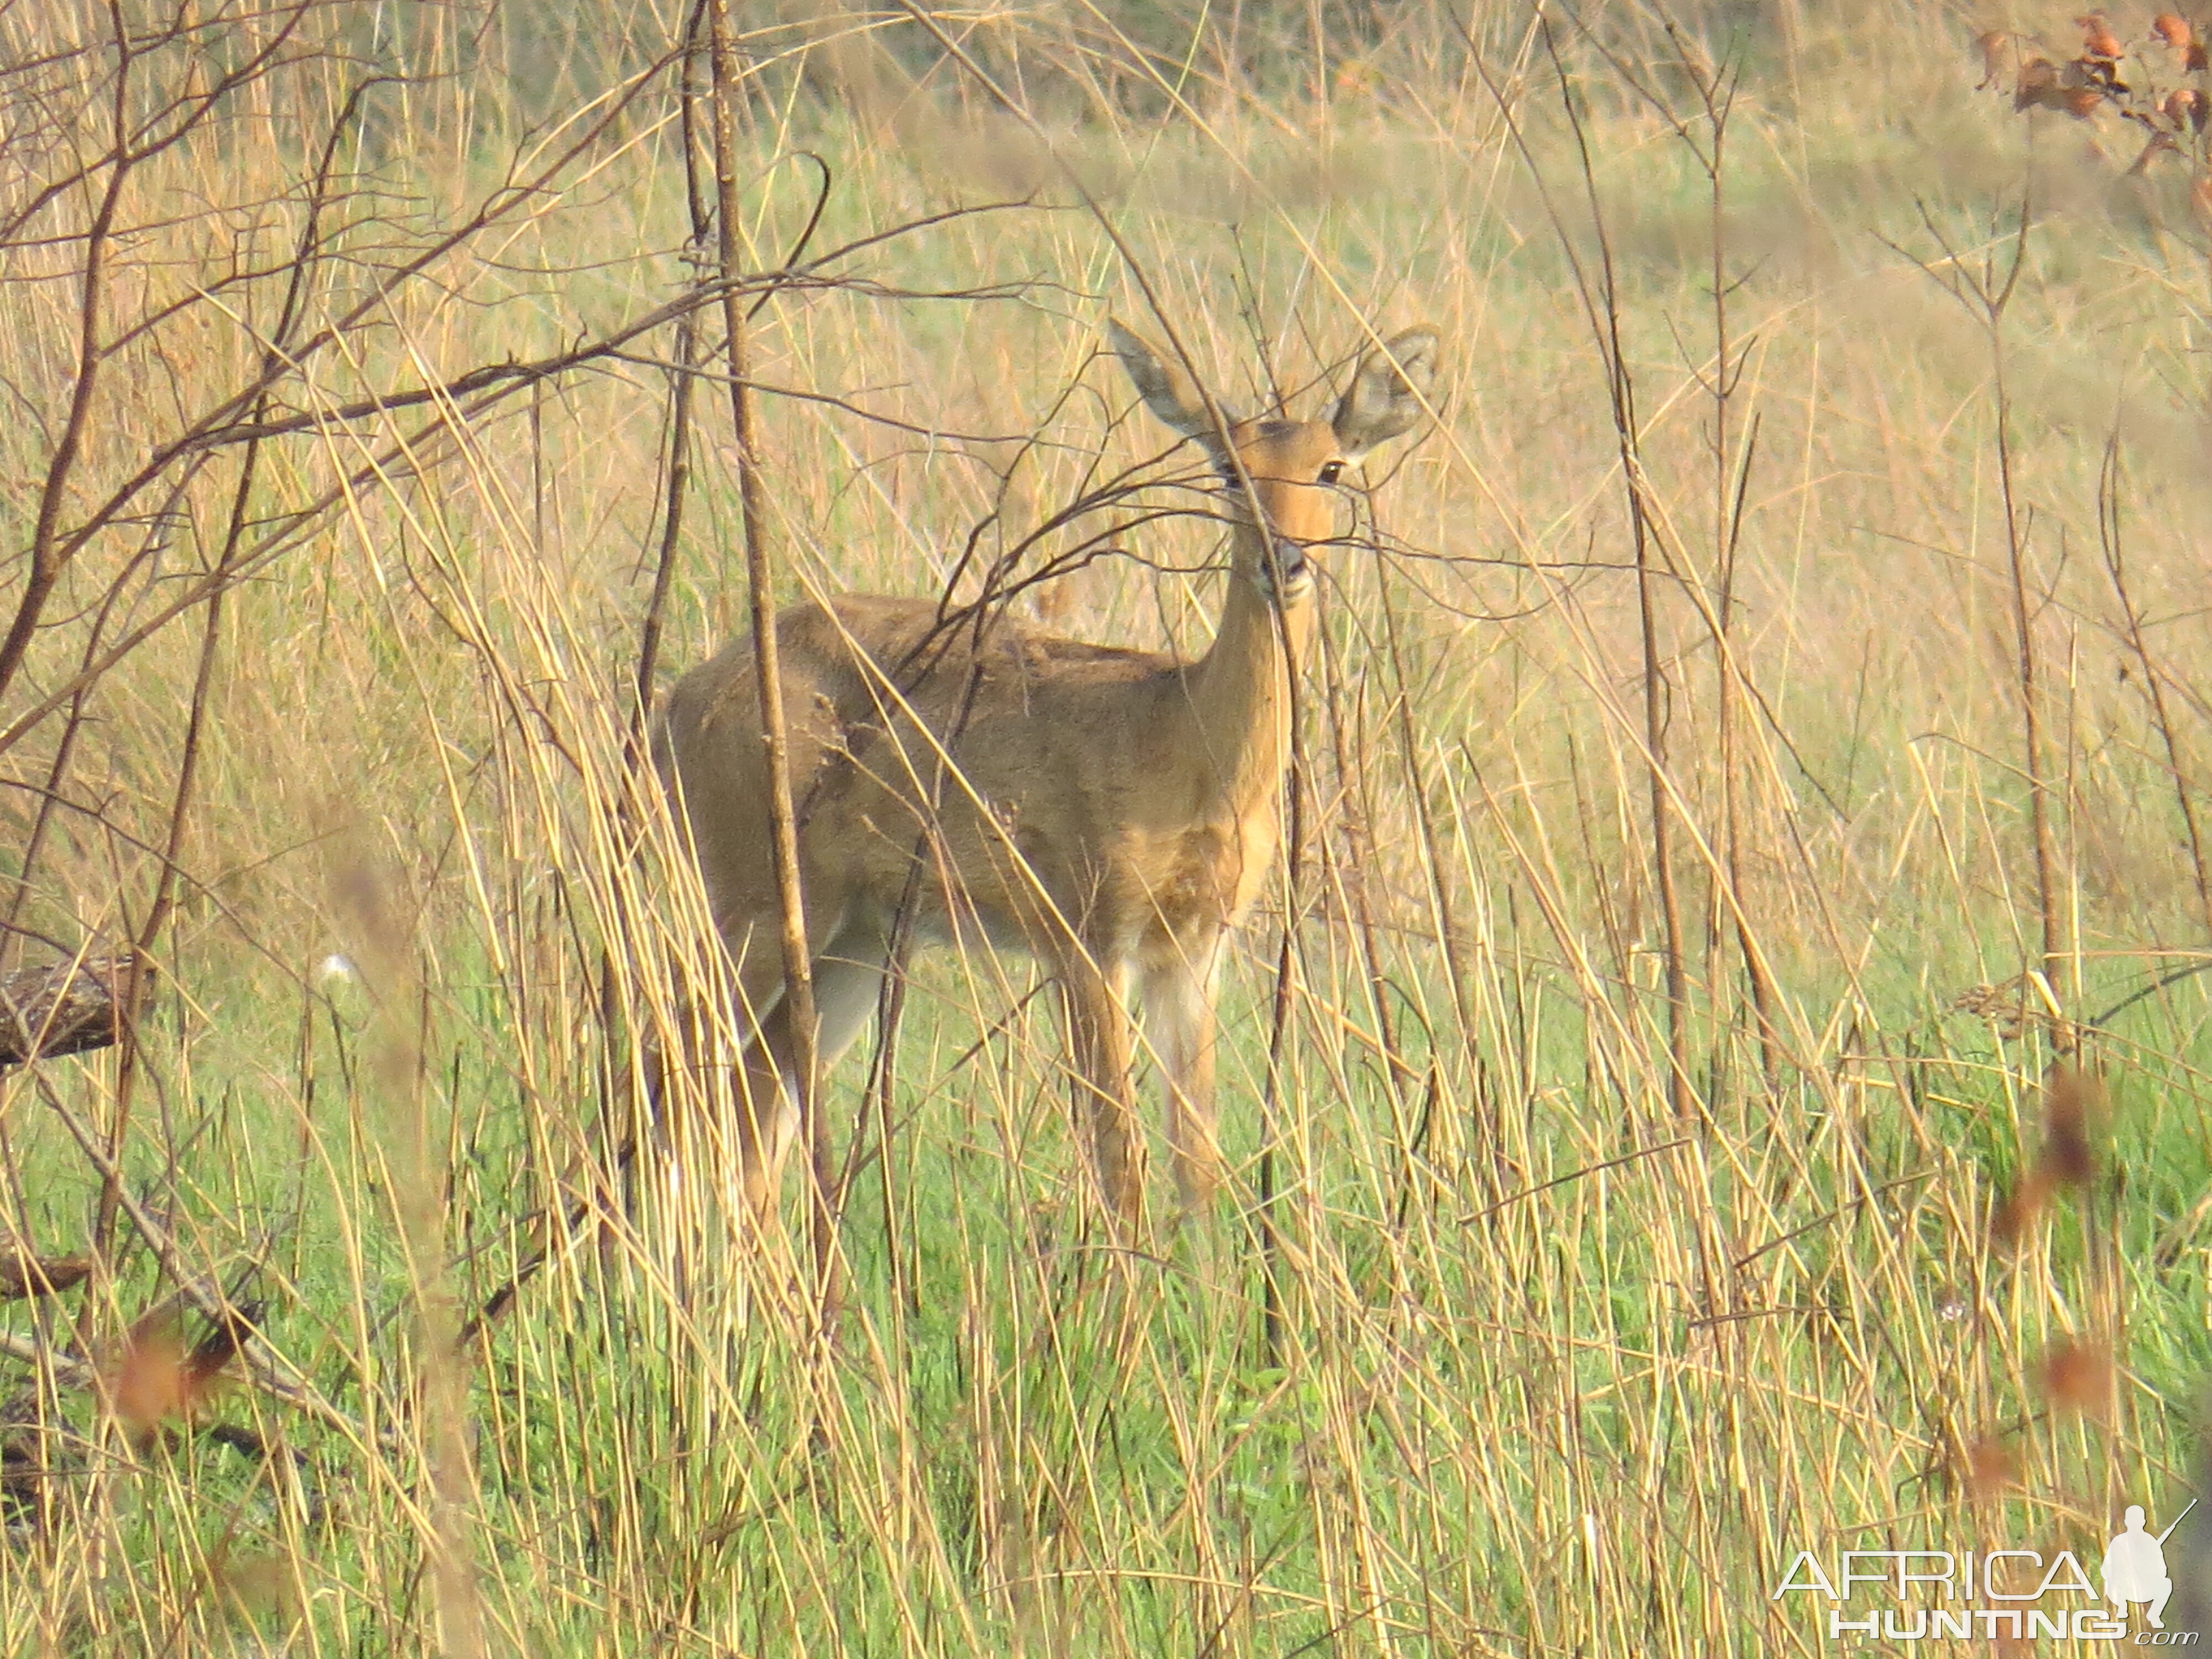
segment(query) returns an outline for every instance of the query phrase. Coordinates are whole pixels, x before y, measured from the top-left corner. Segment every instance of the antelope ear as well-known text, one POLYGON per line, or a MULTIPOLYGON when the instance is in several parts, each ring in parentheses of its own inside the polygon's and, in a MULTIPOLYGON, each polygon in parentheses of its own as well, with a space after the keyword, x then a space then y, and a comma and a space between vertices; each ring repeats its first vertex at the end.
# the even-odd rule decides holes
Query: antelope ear
POLYGON ((1109 341, 1150 411, 1171 430, 1212 447, 1218 447, 1218 434, 1195 381, 1179 362, 1116 320, 1108 320, 1109 341))
POLYGON ((1355 460, 1377 445, 1411 428, 1424 417, 1429 404, 1441 337, 1434 328, 1421 325, 1401 331, 1363 357, 1352 384, 1337 404, 1330 421, 1346 459, 1355 460))

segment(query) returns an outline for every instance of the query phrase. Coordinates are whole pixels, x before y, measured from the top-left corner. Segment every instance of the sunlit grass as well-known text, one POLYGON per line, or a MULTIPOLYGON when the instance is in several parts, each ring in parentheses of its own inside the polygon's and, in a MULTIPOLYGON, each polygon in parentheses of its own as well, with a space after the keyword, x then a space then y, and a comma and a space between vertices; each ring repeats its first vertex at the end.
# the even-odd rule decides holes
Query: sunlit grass
MULTIPOLYGON (((844 1318, 826 1352, 813 1340, 798 1182, 781 1250, 731 1237, 724 1071, 703 905, 650 805, 623 806, 626 702, 658 544, 667 332, 437 435, 418 410, 272 445, 257 487, 270 515, 379 456, 349 500, 233 593, 161 988, 143 1022, 125 1187, 165 1243, 128 1220, 88 1294, 7 1305, 0 1406, 48 1472, 35 1504, 9 1488, 0 1650, 35 1653, 1806 1653, 1812 1617, 1768 1593, 1794 1552, 2036 1540, 2100 1551, 2118 1501, 2177 1513, 2212 1355, 2202 979, 2118 1006, 2206 945, 2174 780, 2099 554, 2096 489, 2108 434, 2126 458, 2124 534, 2183 756, 2203 742, 2203 237, 2181 166, 2125 185, 2124 137, 1970 94, 1974 66, 1953 24, 1905 9, 1753 33, 1730 135, 1723 256, 1739 343, 1733 444, 1758 422, 1744 492, 1735 648, 1759 705, 1735 731, 1750 927, 1773 965, 1784 1014, 1770 1055, 1714 896, 1723 778, 1716 652, 1693 599, 1713 550, 1710 220, 1704 175, 1571 28, 1560 47, 1593 144, 1587 185, 1540 40, 1492 18, 1486 85, 1447 14, 1315 41, 1302 12, 1015 12, 974 25, 1054 149, 908 38, 828 15, 760 35, 746 185, 760 269, 777 265, 812 210, 818 154, 833 182, 812 252, 959 206, 1021 201, 892 238, 839 268, 905 296, 818 289, 761 313, 768 464, 792 592, 939 591, 971 533, 985 564, 1110 470, 1158 448, 1098 339, 1145 304, 1075 179, 1234 404, 1319 407, 1364 335, 1425 318, 1450 342, 1443 414, 1332 551, 1325 646, 1305 678, 1304 825, 1295 880, 1263 904, 1226 976, 1219 1212, 1178 1226, 1157 1148, 1147 1248, 1120 1249, 1087 1195, 1062 1047, 1026 962, 941 951, 915 965, 886 1102, 856 1054, 830 1081, 840 1158, 849 1159, 844 1318), (1987 343, 1912 260, 2012 235, 2023 185, 2043 204, 2003 342, 2029 544, 2084 1047, 2112 1109, 2088 1187, 2061 1196, 2008 1249, 1989 1221, 2037 1156, 2054 1038, 2039 967, 1987 343), (1639 647, 1620 459, 1574 262, 1594 270, 1601 216, 1645 459, 1681 564, 1666 574, 1659 636, 1691 969, 1690 1079, 1702 1115, 1671 1110, 1639 647), (24 1352, 113 1364, 134 1320, 199 1275, 260 1307, 286 1379, 325 1414, 234 1383, 195 1431, 135 1439, 84 1388, 24 1352), (2111 1346, 2120 1373, 2105 1418, 2046 1409, 2045 1355, 2062 1339, 2111 1346), (700 1054, 628 1158, 650 1049, 700 1054), (1267 1097, 1278 944, 1292 916, 1294 975, 1271 1125, 1267 1097), (1260 1201, 1272 1127, 1280 1348, 1269 1351, 1260 1201), (1975 1492, 1972 1452, 2002 1444, 2019 1486, 1975 1492)), ((495 230, 396 295, 356 343, 318 366, 324 405, 523 357, 641 313, 678 291, 685 215, 665 88, 495 230)), ((317 15, 369 62, 451 72, 377 104, 361 162, 389 192, 346 235, 368 259, 506 177, 574 106, 664 48, 680 20, 639 14, 603 40, 520 10, 490 33, 317 15)), ((153 635, 88 693, 21 919, 64 941, 127 934, 144 915, 199 643, 197 613, 153 635)), ((131 202, 120 317, 213 277, 246 231, 210 201, 266 202, 349 84, 334 66, 286 83, 283 111, 163 160, 131 202)), ((8 1229, 49 1252, 84 1249, 104 1181, 63 1121, 113 1122, 122 1073, 112 1054, 0 1073, 8 1229)), ((256 362, 256 321, 205 307, 115 360, 89 438, 78 508, 256 362)), ((1197 648, 1218 581, 1200 526, 1133 532, 1110 556, 1017 601, 1096 638, 1197 648)), ((74 356, 66 246, 13 249, 0 368, 28 413, 0 433, 10 550, 26 544, 74 356)), ((0 726, 62 684, 112 584, 134 616, 163 602, 217 541, 234 472, 194 481, 157 557, 141 529, 87 544, 0 726)), ((665 677, 744 624, 726 404, 704 395, 665 677)), ((12 875, 61 738, 62 714, 0 757, 0 863, 12 875)), ((1652 63, 1662 36, 1643 14, 1599 20, 1601 38, 1652 63)), ((80 24, 21 17, 3 26, 18 58, 80 24)), ((313 301, 334 316, 359 292, 349 267, 313 301)))

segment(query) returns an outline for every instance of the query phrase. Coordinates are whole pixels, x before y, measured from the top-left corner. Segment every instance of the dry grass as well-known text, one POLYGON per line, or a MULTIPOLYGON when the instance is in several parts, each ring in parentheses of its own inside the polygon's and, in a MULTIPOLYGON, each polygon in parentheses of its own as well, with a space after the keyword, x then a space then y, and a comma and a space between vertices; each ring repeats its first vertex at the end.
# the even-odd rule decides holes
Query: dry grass
MULTIPOLYGON (((1768 1597, 1796 1550, 2067 1543, 2091 1559, 2127 1501, 2178 1513, 2209 1348, 2205 998, 2193 967, 2212 923, 2191 852, 2212 691, 2203 679, 2207 251, 2183 156, 2126 176, 2142 136, 2115 114, 2019 113, 1949 14, 1898 0, 1840 28, 1784 0, 1729 38, 1723 13, 1487 14, 1470 40, 1444 9, 1041 7, 950 17, 969 69, 891 15, 797 7, 754 35, 745 244, 775 271, 831 180, 810 255, 901 227, 758 313, 769 456, 791 588, 931 592, 1095 551, 1015 599, 1088 636, 1197 647, 1217 590, 1202 524, 1118 532, 1157 489, 1028 541, 1063 506, 1158 448, 1098 344, 1104 316, 1144 310, 1103 214, 1231 402, 1308 404, 1372 328, 1433 319, 1453 343, 1447 404, 1329 556, 1325 646, 1305 683, 1304 855, 1247 934, 1223 1002, 1232 1201, 1138 1257, 1109 1251, 1066 1120, 1061 1046, 1027 963, 942 954, 917 963, 882 1090, 856 1058, 833 1079, 853 1296, 823 1353, 791 1260, 732 1250, 718 1184, 729 1048, 702 904, 629 759, 639 641, 664 521, 672 321, 579 366, 399 404, 394 393, 603 340, 687 291, 676 9, 274 8, 136 9, 132 118, 219 90, 206 121, 133 166, 105 227, 97 368, 73 440, 88 251, 109 179, 116 53, 94 7, 4 8, 0 626, 19 611, 35 562, 149 462, 161 469, 72 552, 0 698, 1 968, 140 942, 161 970, 126 1049, 0 1071, 0 1259, 91 1261, 82 1285, 0 1305, 0 1648, 10 1653, 1797 1653, 1823 1645, 1808 1597, 1768 1597), (1255 1208, 1270 1149, 1283 1253, 1279 1351, 1263 1344, 1255 1208), (2022 276, 1992 335, 1944 289, 2024 249, 2022 276), (1601 258, 1639 423, 1626 469, 1601 349, 1601 258), (1271 1145, 1259 1119, 1285 921, 1291 971, 1271 1145), (645 1053, 686 1054, 657 1131, 635 1134, 645 1053), (317 259, 300 261, 320 149, 354 88, 377 74, 331 152, 317 259), (1735 76, 1716 191, 1708 91, 1735 76), (1653 860, 1655 811, 1670 833, 1674 935, 1653 860), (166 449, 264 372, 212 436, 166 449)), ((702 397, 659 664, 694 662, 744 618, 726 404, 702 397)), ((2061 15, 2002 21, 2076 49, 2061 15)))

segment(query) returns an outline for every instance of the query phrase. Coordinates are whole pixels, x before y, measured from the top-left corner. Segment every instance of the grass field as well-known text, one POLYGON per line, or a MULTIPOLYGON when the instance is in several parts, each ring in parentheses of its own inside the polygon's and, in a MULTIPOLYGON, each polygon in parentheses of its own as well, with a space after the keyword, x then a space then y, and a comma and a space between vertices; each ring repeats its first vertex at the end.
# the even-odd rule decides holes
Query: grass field
MULTIPOLYGON (((1205 522, 1136 523, 1192 496, 1140 482, 1185 471, 1101 346, 1108 316, 1177 331, 1231 405, 1317 410, 1371 337, 1426 319, 1448 342, 1437 420, 1350 493, 1303 694, 1297 850, 1239 943, 1222 1000, 1228 1198, 1178 1228, 1158 1146, 1145 1249, 1115 1249, 1070 1128, 1063 1042, 1027 960, 939 952, 915 961, 901 1018, 830 1079, 849 1289, 832 1340, 819 1340, 796 1171, 785 1249, 738 1241, 725 1191, 732 1028, 697 884, 635 757, 642 635, 660 685, 746 623, 742 521, 719 306, 700 307, 713 99, 679 6, 47 3, 0 9, 0 969, 137 945, 159 970, 125 1046, 0 1070, 0 1237, 85 1273, 67 1291, 0 1302, 0 1651, 33 1655, 1754 1655, 1826 1651, 1826 1601, 1772 1592, 1801 1551, 2070 1549, 2094 1571, 2130 1502, 2164 1528, 2190 1496, 2212 1348, 2211 908, 2207 245, 2196 135, 2130 173, 2150 127, 2012 105, 2019 63, 2080 50, 2066 10, 1969 16, 1918 0, 1571 9, 1164 0, 919 14, 744 7, 734 139, 763 470, 783 592, 983 592, 1086 638, 1201 649, 1223 586, 1205 522), (642 1080, 653 1052, 695 1054, 649 1122, 642 1080), (697 365, 673 475, 675 387, 697 365)), ((2127 13, 2134 106, 2199 79, 2127 13)))

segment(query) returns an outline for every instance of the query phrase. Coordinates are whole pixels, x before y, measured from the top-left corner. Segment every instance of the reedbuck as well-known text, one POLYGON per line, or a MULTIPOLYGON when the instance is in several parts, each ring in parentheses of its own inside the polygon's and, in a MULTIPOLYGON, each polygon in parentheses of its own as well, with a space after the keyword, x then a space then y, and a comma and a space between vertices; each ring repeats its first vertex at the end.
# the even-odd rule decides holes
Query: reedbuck
MULTIPOLYGON (((1034 954, 1059 981, 1078 1094, 1103 1198, 1126 1224, 1139 1218, 1143 1140, 1133 1110, 1134 1004, 1166 1072, 1167 1134, 1184 1204, 1203 1204, 1222 1179, 1214 1121, 1215 998, 1224 939, 1255 902, 1277 852, 1279 806, 1291 744, 1291 676, 1312 629, 1316 603, 1311 550, 1335 532, 1334 486, 1346 466, 1422 418, 1438 341, 1433 330, 1412 328, 1366 355, 1325 420, 1229 419, 1225 434, 1176 361, 1116 324, 1110 341, 1147 407, 1169 428, 1205 447, 1222 474, 1218 498, 1232 526, 1230 578, 1212 645, 1198 660, 1062 638, 1008 614, 949 624, 936 601, 865 595, 792 605, 777 618, 791 778, 824 1075, 875 1008, 903 906, 916 940, 976 938, 1034 954)), ((739 1139, 745 1197, 756 1212, 773 1204, 777 1172, 799 1126, 753 650, 739 641, 676 684, 655 734, 656 763, 687 820, 716 927, 733 963, 748 1030, 739 1139)))

